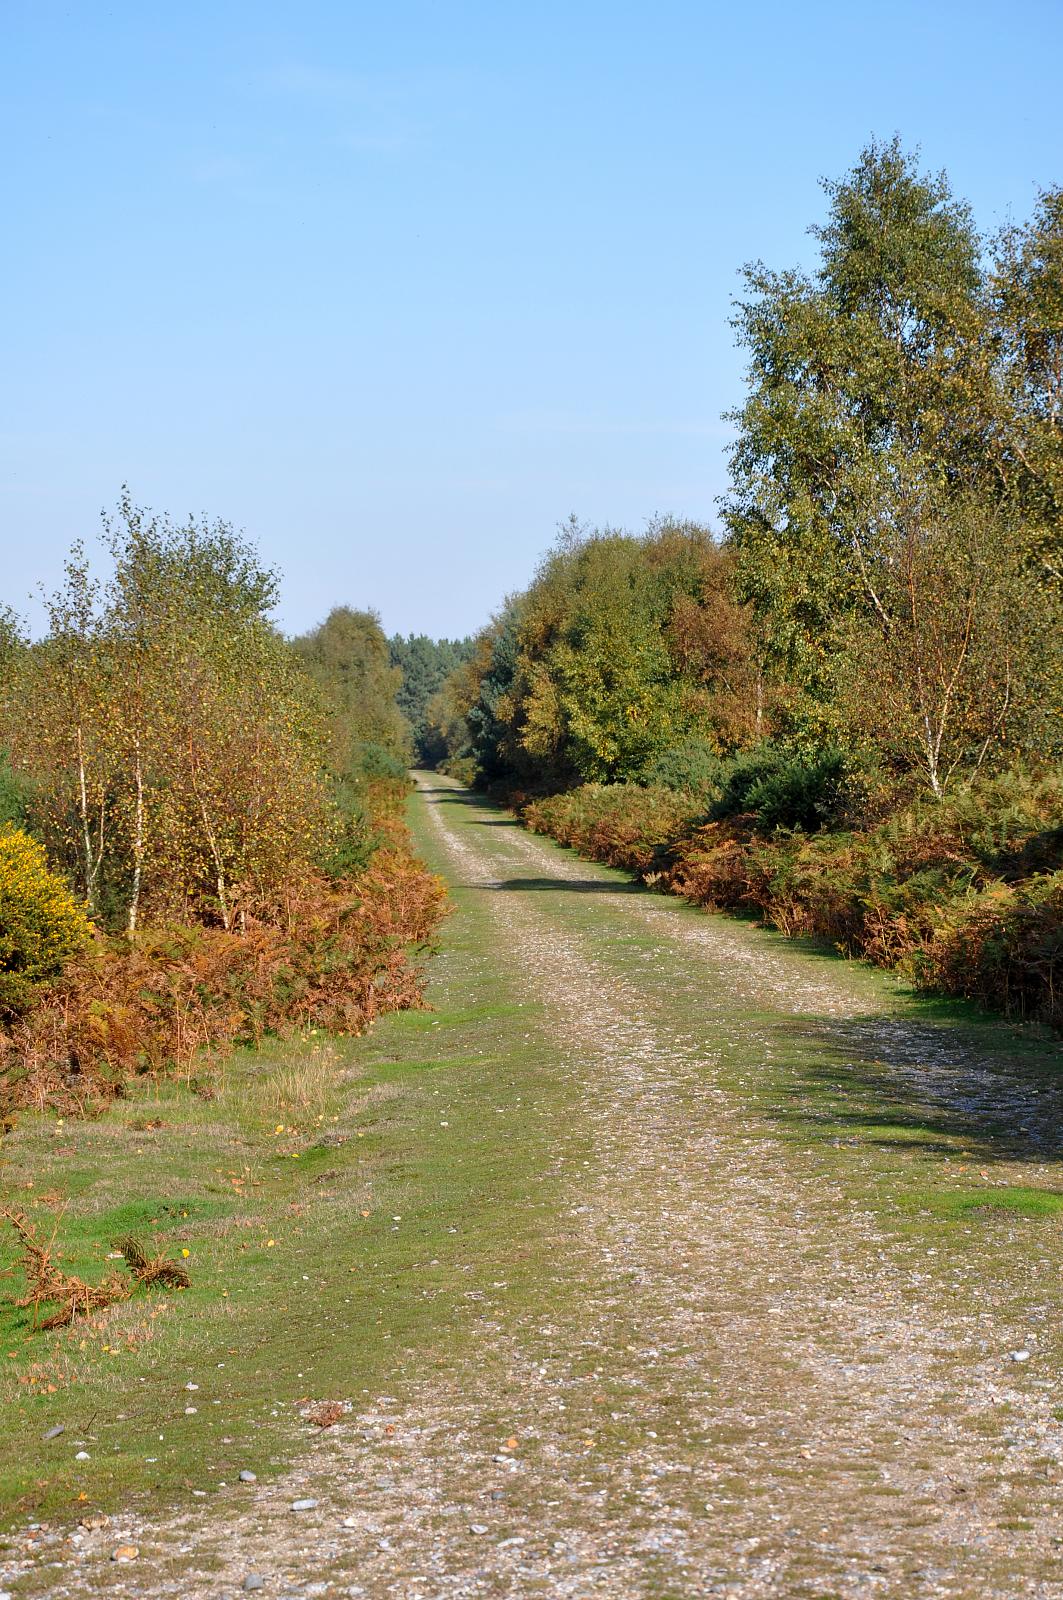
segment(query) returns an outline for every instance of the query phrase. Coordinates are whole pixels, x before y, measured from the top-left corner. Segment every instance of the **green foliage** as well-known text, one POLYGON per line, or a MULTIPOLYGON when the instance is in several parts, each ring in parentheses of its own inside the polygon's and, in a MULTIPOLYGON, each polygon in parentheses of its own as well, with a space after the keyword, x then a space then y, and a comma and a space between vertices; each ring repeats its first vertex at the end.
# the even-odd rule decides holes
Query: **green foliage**
POLYGON ((471 658, 474 646, 471 639, 447 639, 433 640, 424 635, 396 635, 387 640, 391 663, 402 675, 396 698, 399 709, 412 730, 415 759, 426 766, 432 767, 447 754, 446 740, 433 725, 430 708, 447 679, 471 658))
POLYGON ((992 274, 982 266, 982 244, 966 206, 954 199, 944 176, 922 176, 896 140, 869 146, 841 182, 826 184, 829 217, 819 229, 820 263, 811 276, 752 266, 735 324, 750 359, 748 400, 734 415, 733 488, 726 510, 740 594, 750 602, 771 673, 789 689, 792 728, 829 728, 879 749, 898 773, 913 772, 937 795, 987 764, 1046 753, 1046 729, 1063 705, 1063 667, 1058 600, 1063 542, 1063 444, 1059 353, 1063 346, 1063 198, 1045 194, 1030 226, 1004 235, 992 274))
POLYGON ((25 826, 28 811, 31 801, 31 787, 27 779, 13 769, 6 751, 0 751, 0 825, 11 824, 21 828, 25 826))
POLYGON ((325 696, 329 711, 330 739, 330 763, 335 774, 362 771, 365 746, 375 746, 406 767, 410 752, 410 729, 395 700, 402 683, 400 670, 392 663, 389 646, 375 613, 337 606, 316 629, 293 640, 291 646, 325 696))
POLYGON ((777 828, 801 829, 809 833, 841 822, 853 796, 849 765, 844 751, 830 746, 811 756, 802 756, 768 744, 747 752, 721 764, 717 798, 709 813, 715 820, 743 813, 754 814, 758 827, 768 832, 777 828))
POLYGON ((453 676, 433 707, 433 717, 451 759, 471 759, 482 782, 510 782, 529 789, 557 788, 582 778, 597 782, 644 781, 670 750, 700 741, 718 752, 736 747, 763 729, 763 705, 743 612, 731 595, 730 563, 705 528, 662 520, 640 537, 611 530, 589 532, 569 525, 525 594, 515 597, 477 641, 472 657, 453 676))
POLYGON ((143 913, 230 921, 276 896, 284 881, 305 868, 330 818, 322 775, 323 731, 318 711, 293 658, 264 613, 276 593, 276 576, 261 566, 252 546, 224 523, 174 525, 135 506, 124 492, 116 516, 105 520, 105 542, 114 570, 101 588, 80 545, 70 553, 64 586, 47 600, 49 631, 44 639, 21 652, 12 669, 5 711, 13 765, 30 784, 31 823, 98 916, 134 934, 143 913))
POLYGON ((67 962, 87 945, 91 931, 89 921, 62 878, 49 869, 43 846, 6 822, 0 828, 0 1016, 25 1011, 33 1002, 41 985, 59 976, 67 962))
POLYGON ((357 753, 357 764, 354 770, 357 775, 366 780, 380 779, 406 782, 408 771, 405 761, 382 745, 372 742, 367 742, 361 745, 357 753))
POLYGON ((696 740, 665 751, 647 768, 644 781, 650 786, 661 787, 696 798, 706 806, 720 795, 726 763, 719 753, 703 740, 696 740))

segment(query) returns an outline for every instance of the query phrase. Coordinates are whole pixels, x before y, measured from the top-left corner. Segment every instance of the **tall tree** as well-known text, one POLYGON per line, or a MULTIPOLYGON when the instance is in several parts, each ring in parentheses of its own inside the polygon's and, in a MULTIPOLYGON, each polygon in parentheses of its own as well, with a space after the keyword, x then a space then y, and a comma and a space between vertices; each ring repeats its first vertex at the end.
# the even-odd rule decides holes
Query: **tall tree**
POLYGON ((883 551, 911 519, 985 474, 996 407, 991 346, 979 264, 980 242, 966 206, 953 199, 946 178, 922 176, 896 140, 869 146, 843 181, 824 184, 830 205, 826 225, 812 230, 821 246, 820 266, 811 276, 754 266, 745 273, 750 296, 739 305, 735 326, 750 358, 748 399, 733 417, 739 431, 732 455, 733 490, 725 514, 739 562, 742 591, 757 607, 777 670, 821 696, 829 689, 830 630, 834 619, 861 607, 881 608, 876 574, 883 551))

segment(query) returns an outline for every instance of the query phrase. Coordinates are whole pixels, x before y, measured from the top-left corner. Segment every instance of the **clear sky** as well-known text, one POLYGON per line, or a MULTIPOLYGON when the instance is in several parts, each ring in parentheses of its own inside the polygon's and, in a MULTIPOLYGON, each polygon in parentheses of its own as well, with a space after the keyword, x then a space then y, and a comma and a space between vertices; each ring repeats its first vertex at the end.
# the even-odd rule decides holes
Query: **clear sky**
POLYGON ((869 137, 900 133, 934 170, 944 166, 986 230, 1029 213, 1038 188, 1063 180, 1063 0, 756 3, 398 0, 185 0, 177 6, 154 0, 3 0, 0 9, 4 340, 0 435, 1 598, 26 613, 33 585, 54 582, 71 539, 95 534, 98 512, 127 480, 139 501, 176 514, 201 509, 242 526, 284 571, 283 624, 301 630, 341 601, 378 609, 388 630, 461 634, 481 624, 505 592, 523 586, 563 517, 639 528, 656 511, 715 521, 715 497, 726 487, 726 410, 742 397, 742 362, 727 321, 741 263, 759 257, 778 267, 811 259, 806 227, 823 213, 818 178, 843 173, 869 137))

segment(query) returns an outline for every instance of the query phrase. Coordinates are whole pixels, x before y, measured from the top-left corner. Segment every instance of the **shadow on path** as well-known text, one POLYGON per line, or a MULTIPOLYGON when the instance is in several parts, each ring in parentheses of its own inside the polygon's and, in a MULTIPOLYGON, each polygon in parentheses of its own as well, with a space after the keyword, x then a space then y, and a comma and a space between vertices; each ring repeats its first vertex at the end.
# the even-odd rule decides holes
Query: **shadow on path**
POLYGON ((794 1020, 777 1025, 776 1035, 797 1047, 788 1061, 789 1072, 773 1091, 783 1102, 765 1112, 770 1119, 814 1140, 849 1142, 953 1156, 964 1153, 973 1161, 1042 1162, 1063 1156, 1063 1084, 1057 1064, 1046 1051, 1024 1051, 1020 1041, 1011 1055, 1004 1039, 978 1037, 982 1030, 955 1020, 937 1023, 885 1014, 843 1023, 831 1018, 794 1020))

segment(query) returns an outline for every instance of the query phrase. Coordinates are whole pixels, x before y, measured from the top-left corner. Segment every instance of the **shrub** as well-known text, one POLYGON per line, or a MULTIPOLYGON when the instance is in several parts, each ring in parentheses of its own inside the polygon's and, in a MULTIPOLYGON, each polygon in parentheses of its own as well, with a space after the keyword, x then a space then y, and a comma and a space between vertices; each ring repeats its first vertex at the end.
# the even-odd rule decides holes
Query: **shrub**
POLYGON ((916 965, 914 975, 924 987, 979 1000, 1013 1015, 1036 1018, 1063 1026, 1063 871, 1036 875, 1018 886, 996 883, 981 893, 946 905, 916 965))
POLYGON ((356 758, 356 770, 363 777, 369 779, 390 779, 406 780, 409 765, 379 743, 365 742, 359 746, 356 758))
POLYGON ((621 784, 613 785, 588 785, 547 799, 531 802, 522 813, 530 830, 547 834, 594 858, 644 875, 660 865, 663 850, 688 831, 698 810, 689 799, 664 788, 621 784))
POLYGON ((98 939, 79 956, 39 1002, 0 1033, 0 1074, 7 1103, 82 1109, 92 1101, 120 1092, 127 1079, 139 1075, 190 1075, 206 1059, 225 1056, 236 1044, 255 1044, 267 1033, 283 1035, 313 1026, 341 1033, 360 1033, 378 1014, 419 1005, 424 983, 417 950, 427 946, 442 914, 444 894, 440 881, 404 852, 384 846, 361 877, 339 884, 315 876, 290 892, 282 916, 268 923, 249 919, 242 933, 193 924, 144 929, 134 945, 123 939, 98 939))
POLYGON ((829 939, 845 952, 900 971, 920 988, 978 1000, 1011 1015, 1063 1025, 1063 773, 1009 773, 954 792, 943 801, 924 800, 859 829, 804 831, 799 825, 802 804, 824 805, 844 763, 799 762, 759 750, 732 762, 729 795, 741 812, 704 821, 669 790, 589 786, 533 804, 524 815, 530 826, 599 860, 623 866, 698 904, 715 909, 751 910, 788 935, 814 935, 829 939), (766 816, 789 822, 768 833, 766 816))
POLYGON ((761 829, 798 828, 810 833, 841 820, 853 789, 846 757, 839 748, 828 746, 808 758, 773 746, 761 746, 735 756, 721 766, 718 798, 710 812, 715 820, 746 813, 755 815, 761 829))
POLYGON ((24 778, 13 771, 7 753, 0 750, 0 825, 11 824, 17 827, 23 827, 26 820, 30 790, 30 786, 24 778))
POLYGON ((67 962, 88 944, 92 927, 62 878, 49 869, 43 847, 24 832, 5 823, 0 829, 0 1014, 9 1015, 23 1011, 33 1002, 41 985, 58 976, 67 962))
POLYGON ((646 771, 644 781, 647 786, 664 788, 691 796, 706 806, 720 795, 727 764, 709 745, 702 741, 693 741, 663 753, 646 771))

